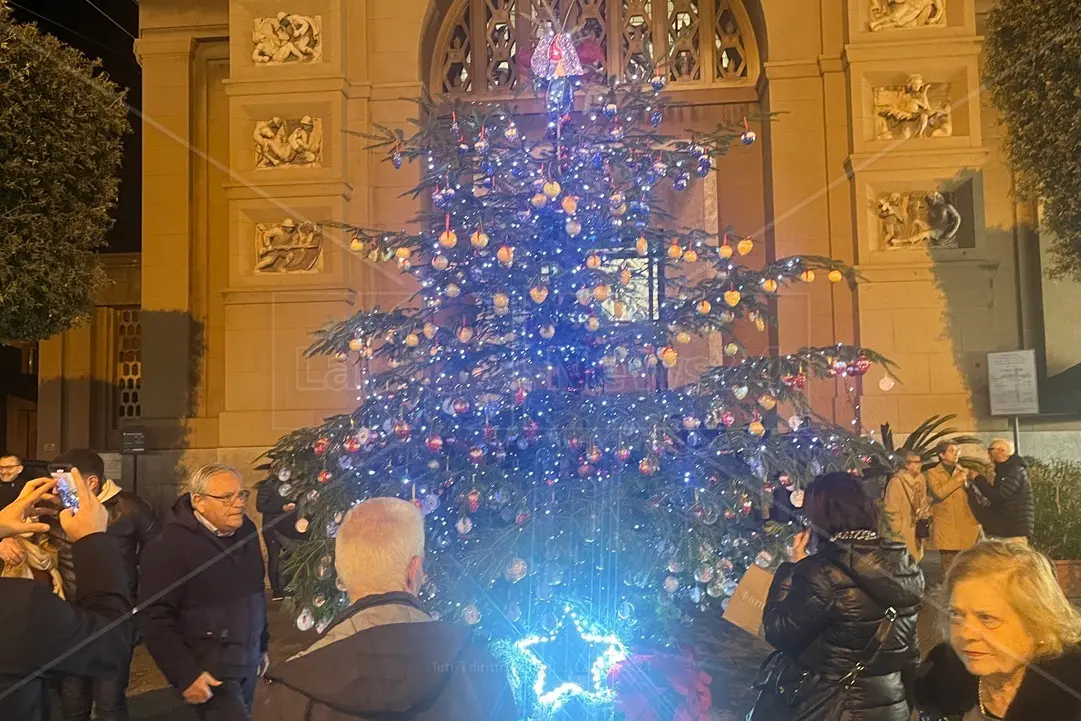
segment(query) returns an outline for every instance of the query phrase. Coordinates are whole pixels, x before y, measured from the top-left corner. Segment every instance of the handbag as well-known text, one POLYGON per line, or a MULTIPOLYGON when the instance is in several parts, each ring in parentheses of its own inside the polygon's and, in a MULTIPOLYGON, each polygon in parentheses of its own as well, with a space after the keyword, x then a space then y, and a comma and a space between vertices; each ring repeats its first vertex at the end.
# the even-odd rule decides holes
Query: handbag
POLYGON ((877 660, 891 632, 897 617, 897 611, 891 606, 886 611, 864 653, 867 659, 859 662, 844 676, 836 682, 830 681, 816 673, 798 668, 790 654, 780 651, 772 652, 761 665, 751 687, 759 693, 754 705, 746 717, 746 721, 790 721, 795 718, 797 709, 805 702, 815 710, 816 718, 829 719, 839 718, 848 692, 862 673, 877 660))
MULTIPOLYGON (((930 538, 931 532, 931 518, 917 518, 915 525, 915 534, 916 538, 922 540, 930 538)), ((909 502, 914 516, 918 516, 919 511, 916 507, 911 494, 907 486, 902 480, 902 487, 909 502)))

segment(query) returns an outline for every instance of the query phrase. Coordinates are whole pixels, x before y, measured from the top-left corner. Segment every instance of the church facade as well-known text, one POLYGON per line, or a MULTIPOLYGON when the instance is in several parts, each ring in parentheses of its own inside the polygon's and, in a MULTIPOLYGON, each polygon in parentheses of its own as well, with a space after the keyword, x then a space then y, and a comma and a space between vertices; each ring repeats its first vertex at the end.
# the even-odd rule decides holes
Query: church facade
MULTIPOLYGON (((775 325, 752 342, 762 352, 836 343, 864 344, 897 361, 896 378, 877 368, 864 378, 814 387, 815 408, 826 417, 874 428, 887 421, 902 435, 933 414, 955 414, 958 428, 990 434, 1007 433, 1007 420, 989 414, 987 353, 1035 348, 1045 377, 1052 372, 1045 296, 1056 291, 1040 281, 1040 239, 1032 229, 1037 207, 1012 197, 1013 176, 1003 157, 995 114, 979 87, 984 0, 551 0, 141 0, 141 32, 135 48, 143 68, 143 234, 138 287, 138 412, 100 407, 113 427, 143 433, 137 475, 164 497, 173 492, 184 467, 219 459, 248 469, 281 434, 357 405, 357 376, 348 362, 304 356, 314 328, 362 307, 391 307, 411 294, 393 263, 374 264, 350 249, 350 239, 327 221, 393 229, 408 224, 419 206, 406 192, 418 175, 408 164, 400 171, 357 135, 378 125, 407 131, 422 93, 450 93, 475 102, 509 101, 536 109, 524 58, 547 11, 567 22, 605 72, 623 75, 645 59, 663 58, 669 93, 680 103, 664 130, 681 134, 747 118, 759 140, 723 158, 705 188, 679 202, 680 219, 755 240, 760 260, 796 254, 832 256, 856 266, 864 281, 855 292, 822 279, 780 294, 775 325)), ((39 412, 38 446, 46 457, 82 437, 64 417, 78 402, 61 393, 39 412)), ((66 357, 63 337, 42 346, 43 384, 62 388, 72 375, 103 365, 117 383, 113 361, 66 357)), ((1060 447, 1075 432, 1071 417, 1024 420, 1030 453, 1060 447)), ((723 361, 716 342, 698 352, 699 365, 723 361)))

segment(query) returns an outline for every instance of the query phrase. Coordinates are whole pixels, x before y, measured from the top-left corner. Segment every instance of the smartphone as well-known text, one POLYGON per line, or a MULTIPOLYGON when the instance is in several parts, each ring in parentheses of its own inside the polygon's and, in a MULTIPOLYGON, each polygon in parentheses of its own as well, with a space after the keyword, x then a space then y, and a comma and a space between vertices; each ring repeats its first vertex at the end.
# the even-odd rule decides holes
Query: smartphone
POLYGON ((64 507, 70 509, 77 511, 79 508, 78 498, 71 471, 71 466, 55 466, 50 468, 51 476, 57 480, 56 493, 64 507))

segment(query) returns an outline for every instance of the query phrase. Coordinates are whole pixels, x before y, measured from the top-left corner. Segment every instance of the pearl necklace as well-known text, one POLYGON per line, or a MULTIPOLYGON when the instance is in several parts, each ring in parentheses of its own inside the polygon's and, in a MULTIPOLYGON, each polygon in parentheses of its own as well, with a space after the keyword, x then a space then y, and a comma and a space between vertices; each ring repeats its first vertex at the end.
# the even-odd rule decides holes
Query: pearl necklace
POLYGON ((986 719, 998 719, 1003 718, 990 714, 987 710, 983 699, 984 695, 982 679, 981 677, 978 681, 978 706, 981 716, 986 719))

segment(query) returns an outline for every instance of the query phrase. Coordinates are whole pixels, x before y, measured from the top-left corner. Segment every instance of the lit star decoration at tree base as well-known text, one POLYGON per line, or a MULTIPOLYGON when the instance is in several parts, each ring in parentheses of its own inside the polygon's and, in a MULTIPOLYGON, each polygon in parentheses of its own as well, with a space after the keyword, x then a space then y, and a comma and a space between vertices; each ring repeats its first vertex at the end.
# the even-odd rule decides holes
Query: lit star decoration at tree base
POLYGON ((567 605, 564 615, 551 632, 545 635, 533 635, 509 644, 503 644, 498 654, 508 663, 511 680, 521 697, 531 679, 532 699, 535 719, 547 718, 573 700, 594 707, 610 705, 615 701, 615 692, 608 684, 608 678, 612 669, 627 659, 627 649, 617 636, 590 628, 571 607, 567 605), (549 689, 550 666, 537 654, 545 647, 557 643, 569 633, 575 633, 580 642, 598 650, 589 668, 590 684, 588 688, 574 681, 566 681, 549 689), (574 630, 567 626, 568 617, 574 630))

